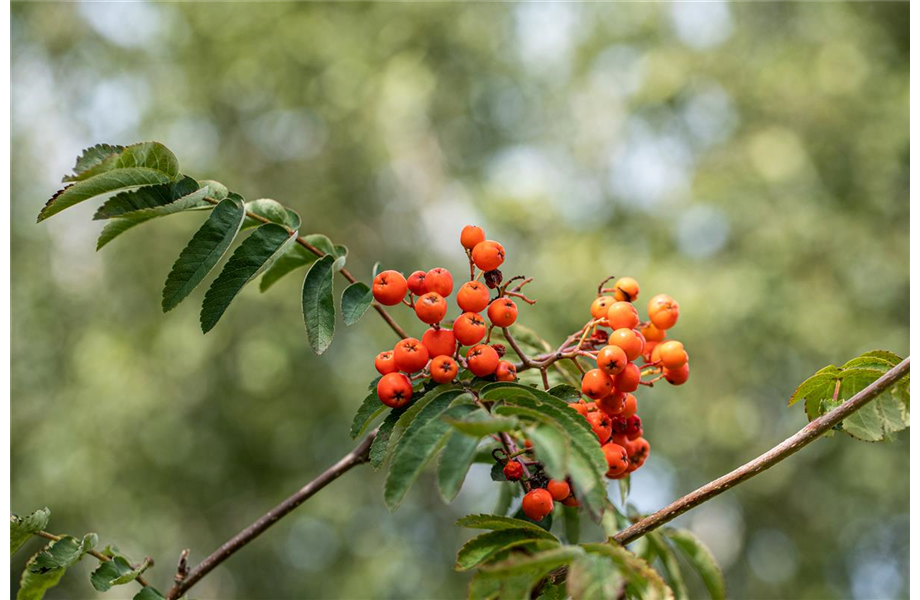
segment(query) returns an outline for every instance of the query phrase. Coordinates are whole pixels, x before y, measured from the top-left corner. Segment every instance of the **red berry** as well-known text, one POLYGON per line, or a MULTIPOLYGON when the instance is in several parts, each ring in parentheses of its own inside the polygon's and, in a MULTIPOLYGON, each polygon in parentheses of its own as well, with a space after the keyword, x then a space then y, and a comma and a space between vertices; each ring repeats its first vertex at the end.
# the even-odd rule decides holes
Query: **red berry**
POLYGON ((564 481, 554 480, 550 480, 547 485, 547 490, 555 501, 562 501, 569 497, 572 492, 568 483, 564 481))
POLYGON ((638 389, 639 383, 641 379, 641 372, 637 365, 633 363, 629 363, 625 369, 614 379, 614 386, 618 391, 627 392, 632 392, 638 389))
POLYGON ((611 419, 606 413, 598 411, 587 414, 587 419, 598 439, 601 444, 605 444, 610 439, 612 430, 611 427, 611 419))
POLYGON ((375 358, 375 368, 380 374, 384 375, 398 371, 398 367, 396 365, 393 351, 385 351, 379 353, 375 358))
POLYGON ((530 519, 534 521, 541 521, 553 510, 553 497, 546 489, 540 488, 532 490, 525 495, 522 501, 522 509, 525 515, 530 519))
POLYGON ((461 232, 461 244, 466 250, 471 250, 479 243, 485 241, 485 236, 484 231, 480 227, 472 225, 466 225, 461 232))
POLYGON ((451 382, 456 376, 458 372, 458 366, 456 362, 452 357, 444 355, 440 355, 431 360, 430 367, 431 379, 438 383, 442 384, 451 382))
POLYGON ((427 272, 425 279, 425 284, 428 290, 432 292, 436 292, 445 298, 450 295, 453 289, 453 281, 451 273, 447 269, 441 268, 434 268, 427 272))
POLYGON ((489 292, 487 286, 480 282, 476 281, 468 281, 462 285, 458 291, 457 300, 458 306, 465 312, 481 313, 489 304, 489 292))
POLYGON ((428 362, 429 358, 429 354, 427 349, 419 340, 412 338, 405 338, 396 344, 394 351, 395 362, 400 371, 407 373, 414 373, 422 370, 428 362))
POLYGON ((499 298, 492 302, 488 308, 488 317, 493 325, 499 327, 508 327, 515 322, 518 311, 516 304, 509 298, 499 298))
POLYGON ((626 355, 629 361, 633 361, 641 355, 645 345, 644 339, 640 337, 640 334, 632 329, 621 328, 612 332, 609 337, 608 343, 621 348, 626 355))
POLYGON ((664 368, 664 375, 666 380, 673 385, 681 385, 687 381, 689 377, 689 363, 687 363, 677 369, 672 369, 664 368))
POLYGON ((624 432, 631 441, 635 440, 642 436, 642 427, 641 418, 637 415, 633 415, 627 419, 626 430, 624 432))
POLYGON ((627 394, 624 410, 618 415, 627 419, 632 416, 636 414, 637 410, 637 401, 636 397, 632 394, 627 394))
POLYGON ((495 372, 496 379, 499 381, 516 381, 517 376, 516 368, 512 362, 501 360, 499 362, 495 372))
POLYGON ((627 354, 619 345, 607 345, 598 352, 597 361, 598 368, 610 376, 614 376, 620 373, 626 366, 629 361, 627 354))
POLYGON ((479 344, 470 348, 467 354, 467 361, 468 369, 475 375, 479 377, 484 377, 493 374, 497 369, 499 362, 499 358, 498 354, 491 346, 479 344))
POLYGON ((495 270, 504 262, 505 256, 504 248, 498 242, 487 240, 478 243, 472 250, 472 257, 475 265, 484 272, 495 270))
POLYGON ((650 299, 648 306, 648 313, 650 321, 659 329, 666 330, 674 326, 678 320, 679 314, 679 305, 673 298, 666 294, 659 294, 650 299))
POLYGON ((639 321, 638 313, 635 307, 629 302, 616 302, 609 306, 607 314, 608 325, 615 330, 623 328, 632 329, 638 325, 639 321))
POLYGON ((376 276, 373 283, 372 292, 375 299, 378 303, 388 306, 398 305, 404 298, 408 289, 408 285, 404 276, 399 272, 392 270, 388 270, 380 273, 376 276))
POLYGON ((627 449, 629 460, 629 465, 627 472, 633 472, 642 466, 648 457, 650 450, 650 445, 644 438, 640 437, 631 443, 631 447, 627 449))
POLYGON ((622 446, 613 442, 605 444, 602 448, 608 465, 607 477, 613 478, 627 471, 630 463, 627 450, 622 446))
POLYGON ((411 382, 407 376, 401 373, 390 373, 385 375, 378 381, 377 388, 378 397, 383 404, 392 408, 398 408, 405 405, 411 400, 412 394, 412 386, 411 382))
POLYGON ((412 273, 407 280, 408 290, 417 296, 422 295, 429 291, 426 286, 425 281, 426 273, 420 270, 412 273))
POLYGON ((508 481, 519 481, 523 475, 523 466, 516 460, 509 460, 503 468, 503 473, 508 481))
POLYGON ((419 319, 426 324, 432 324, 437 323, 443 319, 447 311, 447 304, 444 298, 436 292, 427 292, 417 299, 415 303, 415 311, 419 319))
POLYGON ((602 398, 610 394, 613 389, 613 382, 609 376, 600 369, 592 369, 583 374, 582 385, 582 393, 595 400, 602 398))
POLYGON ((452 330, 444 328, 435 329, 430 327, 423 335, 422 339, 422 343, 428 351, 430 359, 442 355, 453 355, 456 349, 456 340, 452 330))
POLYGON ((616 390, 607 396, 596 401, 596 404, 599 410, 612 417, 620 415, 625 407, 627 396, 625 393, 616 390))

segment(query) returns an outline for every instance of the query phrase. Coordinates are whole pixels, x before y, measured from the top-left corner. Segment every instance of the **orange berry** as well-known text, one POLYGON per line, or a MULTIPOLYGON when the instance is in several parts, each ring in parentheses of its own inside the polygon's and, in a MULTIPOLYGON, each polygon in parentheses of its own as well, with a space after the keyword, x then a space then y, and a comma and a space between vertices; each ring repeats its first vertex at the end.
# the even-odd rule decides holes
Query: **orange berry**
POLYGON ((609 442, 601 447, 608 465, 607 477, 613 478, 620 474, 625 472, 629 466, 629 457, 626 448, 613 442, 609 442))
POLYGON ((661 343, 658 347, 659 356, 662 364, 665 368, 674 370, 680 368, 688 362, 688 356, 681 342, 674 340, 670 340, 661 343))
POLYGON ((467 312, 463 314, 454 322, 453 329, 456 338, 463 346, 471 346, 478 343, 485 337, 487 328, 485 322, 480 315, 474 312, 467 312))
POLYGON ((500 298, 493 301, 488 308, 488 316, 492 324, 498 327, 507 327, 515 322, 517 315, 517 305, 509 298, 500 298))
POLYGON ((472 257, 475 265, 483 271, 487 272, 497 269, 504 262, 505 256, 504 248, 498 242, 487 240, 478 243, 472 250, 472 257))
POLYGON ((627 398, 627 394, 619 391, 614 391, 613 393, 597 401, 596 403, 599 410, 612 417, 621 415, 621 414, 625 407, 627 398))
POLYGON ((632 392, 638 389, 639 383, 641 379, 641 372, 637 365, 633 363, 629 363, 625 369, 614 378, 614 385, 617 390, 623 392, 632 392))
POLYGON ((588 412, 587 404, 582 400, 578 400, 580 401, 574 402, 569 404, 569 407, 573 409, 581 415, 587 417, 588 412))
POLYGON ((653 323, 649 322, 639 329, 647 342, 660 342, 666 338, 666 331, 656 327, 653 323))
POLYGON ((666 330, 674 326, 678 320, 679 314, 679 305, 673 298, 666 294, 660 294, 655 296, 649 301, 648 308, 649 317, 652 323, 659 329, 666 330))
POLYGON ((641 355, 644 348, 644 341, 634 329, 620 328, 612 332, 608 339, 609 344, 620 347, 626 355, 629 361, 633 361, 641 355))
POLYGON ((404 276, 399 272, 392 270, 388 270, 380 273, 376 276, 373 283, 372 292, 375 299, 378 303, 388 306, 398 305, 404 298, 408 289, 408 285, 404 276))
POLYGON ((597 361, 598 368, 610 376, 614 376, 620 373, 626 366, 629 361, 627 353, 618 345, 607 345, 598 352, 597 361))
POLYGON ((555 501, 562 501, 571 495, 571 490, 569 485, 566 481, 554 480, 550 480, 547 484, 547 490, 555 501))
POLYGON ((408 373, 414 373, 422 370, 428 362, 429 358, 429 354, 427 349, 419 340, 412 338, 406 338, 395 344, 394 353, 395 363, 399 370, 408 373))
POLYGON ((459 368, 456 362, 452 357, 445 355, 440 355, 431 360, 430 367, 431 379, 438 383, 449 383, 456 377, 459 368))
POLYGON ((425 281, 426 273, 420 270, 412 273, 407 280, 407 283, 409 291, 419 297, 429 291, 426 286, 425 281))
POLYGON ((521 463, 516 460, 510 460, 503 466, 503 472, 507 481, 519 481, 523 475, 523 467, 521 463))
POLYGON ((445 298, 451 294, 453 289, 453 279, 451 274, 447 269, 441 268, 435 268, 428 271, 425 278, 425 284, 428 291, 436 292, 445 298))
POLYGON ((517 377, 516 368, 512 362, 500 360, 495 371, 495 376, 498 381, 515 381, 517 377))
POLYGON ((643 358, 646 363, 650 363, 654 361, 653 356, 657 347, 661 342, 650 341, 646 343, 645 348, 643 352, 643 358))
POLYGON ((635 396, 631 393, 626 395, 626 400, 624 404, 624 407, 619 416, 627 419, 635 415, 637 411, 637 400, 635 396))
POLYGON ((601 444, 605 444, 610 439, 612 432, 612 423, 610 417, 603 412, 592 412, 587 415, 587 419, 598 439, 601 444))
POLYGON ((628 302, 616 302, 609 306, 607 316, 607 320, 610 327, 615 330, 623 328, 632 329, 638 325, 639 321, 638 313, 634 305, 628 302))
POLYGON ((600 296, 593 301, 591 305, 590 312, 593 319, 606 319, 608 309, 616 300, 611 296, 600 296))
POLYGON ((493 374, 496 370, 500 360, 497 352, 491 346, 479 344, 469 349, 467 353, 467 359, 468 369, 475 375, 479 377, 484 377, 493 374))
POLYGON ((466 250, 471 250, 479 243, 485 241, 485 235, 483 229, 477 226, 471 225, 466 225, 461 232, 461 244, 466 250))
POLYGON ((582 380, 582 393, 595 400, 602 398, 610 394, 613 388, 613 382, 609 376, 600 369, 591 369, 584 374, 582 380))
POLYGON ((487 286, 477 281, 468 281, 462 285, 458 291, 457 298, 457 305, 465 312, 481 313, 489 304, 489 292, 487 286))
POLYGON ((684 365, 676 369, 672 369, 664 368, 664 375, 666 380, 673 385, 681 385, 687 381, 689 377, 689 363, 685 363, 684 365))
POLYGON ((617 280, 614 286, 614 296, 618 302, 619 301, 633 302, 638 298, 639 292, 639 284, 634 278, 628 277, 622 277, 617 280))
POLYGON ((393 351, 385 351, 379 353, 375 358, 375 368, 380 374, 384 375, 398 371, 398 367, 396 365, 393 351))
POLYGON ((522 500, 522 509, 525 515, 530 519, 534 521, 542 521, 553 509, 553 498, 550 492, 542 488, 538 488, 532 490, 526 494, 522 500))
POLYGON ((421 321, 427 324, 432 324, 440 322, 446 314, 447 310, 447 304, 443 296, 436 292, 427 292, 418 298, 415 303, 415 310, 416 314, 421 321))
POLYGON ((405 405, 411 400, 412 394, 412 386, 411 382, 407 376, 401 373, 390 373, 383 376, 379 381, 377 385, 377 394, 382 403, 392 408, 398 408, 405 405))
POLYGON ((433 358, 443 355, 452 356, 456 349, 456 340, 452 330, 444 328, 435 329, 430 327, 424 334, 421 341, 428 351, 429 357, 433 358))
POLYGON ((627 468, 627 472, 633 472, 642 466, 648 457, 650 450, 650 445, 644 438, 640 437, 631 443, 631 447, 627 449, 629 460, 629 467, 627 468))
POLYGON ((570 495, 569 497, 562 501, 562 505, 569 507, 578 507, 579 503, 578 499, 574 495, 570 495))

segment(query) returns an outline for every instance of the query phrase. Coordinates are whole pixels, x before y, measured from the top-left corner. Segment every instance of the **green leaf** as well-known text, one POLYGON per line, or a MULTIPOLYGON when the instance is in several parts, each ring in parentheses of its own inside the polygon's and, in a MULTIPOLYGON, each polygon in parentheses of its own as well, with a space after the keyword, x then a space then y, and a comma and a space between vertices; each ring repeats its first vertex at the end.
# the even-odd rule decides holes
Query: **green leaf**
POLYGON ((581 398, 581 391, 572 386, 567 384, 558 384, 549 389, 548 393, 570 404, 579 401, 581 398))
MULTIPOLYGON (((245 202, 245 208, 246 212, 251 213, 259 217, 266 219, 271 222, 285 226, 289 226, 289 215, 287 210, 282 204, 272 199, 264 198, 245 202)), ((247 216, 243 224, 242 229, 246 229, 261 226, 263 222, 254 218, 247 216)))
POLYGON ((620 494, 621 504, 625 505, 630 492, 631 484, 631 474, 618 480, 618 487, 620 494))
POLYGON ((564 533, 566 542, 570 544, 578 544, 580 537, 580 513, 578 507, 573 507, 562 505, 562 511, 564 519, 564 533))
POLYGON ((477 529, 491 530, 495 531, 509 529, 529 529, 542 533, 546 532, 537 525, 530 521, 492 514, 475 514, 463 517, 456 522, 457 526, 466 528, 477 529))
POLYGON ((373 420, 375 418, 384 411, 387 407, 381 403, 377 395, 376 391, 372 391, 363 401, 355 415, 351 427, 350 434, 353 439, 362 434, 373 420))
POLYGON ((207 186, 209 189, 208 197, 215 200, 222 200, 228 197, 230 193, 228 189, 224 184, 214 180, 202 180, 200 183, 202 187, 207 186))
POLYGON ((873 368, 887 372, 903 360, 901 357, 891 352, 882 350, 875 350, 863 354, 858 357, 851 360, 844 364, 843 369, 858 367, 861 368, 873 368))
POLYGON ((341 302, 342 306, 343 319, 346 325, 349 326, 357 322, 369 308, 373 300, 373 295, 371 289, 365 284, 361 282, 357 282, 348 286, 343 293, 341 302))
POLYGON ((87 534, 81 541, 71 536, 62 536, 60 540, 51 542, 45 549, 33 557, 27 568, 37 573, 45 573, 51 570, 68 568, 77 562, 88 551, 95 547, 98 540, 97 534, 87 534))
POLYGON ((517 529, 506 529, 485 533, 475 537, 462 546, 458 553, 455 569, 460 570, 469 570, 484 562, 488 561, 502 551, 536 542, 543 542, 542 547, 551 547, 558 544, 558 540, 548 532, 541 529, 521 528, 517 529))
POLYGON ((702 579, 713 600, 720 600, 726 598, 727 594, 722 573, 715 559, 707 547, 691 531, 684 529, 678 529, 666 528, 661 531, 684 555, 702 579))
POLYGON ((260 291, 265 292, 278 281, 287 274, 303 266, 311 265, 317 260, 317 256, 300 245, 295 243, 266 270, 260 281, 260 291))
POLYGON ((448 436, 447 442, 440 456, 438 467, 438 487, 442 498, 446 502, 451 502, 455 499, 461 488, 468 472, 473 463, 480 438, 466 435, 448 430, 446 435, 448 436))
POLYGON ((492 575, 515 575, 532 570, 544 573, 564 565, 569 564, 572 560, 585 554, 584 550, 577 546, 561 546, 533 554, 517 554, 501 561, 481 566, 481 570, 492 575))
POLYGON ((540 594, 537 598, 537 600, 564 600, 568 597, 564 585, 546 582, 540 590, 540 594))
POLYGON ((570 461, 570 453, 568 441, 563 430, 558 429, 551 425, 540 425, 527 433, 533 443, 536 458, 542 463, 547 474, 553 479, 564 480, 568 474, 570 461))
POLYGON ((20 581, 19 589, 16 596, 16 600, 41 600, 47 590, 56 586, 67 570, 62 568, 53 570, 43 573, 37 573, 30 570, 27 565, 22 574, 20 581))
MULTIPOLYGON (((472 404, 465 405, 461 404, 448 408, 455 399, 453 392, 447 392, 437 397, 422 410, 409 426, 396 445, 384 488, 385 505, 392 511, 397 508, 428 462, 444 444, 450 431, 450 425, 439 418, 443 413, 452 416, 461 416, 474 408, 472 404)), ((464 394, 461 398, 466 398, 469 403, 473 398, 464 394)))
POLYGON ((396 424, 408 407, 391 410, 380 426, 369 450, 369 462, 374 469, 379 469, 388 455, 389 441, 396 424))
POLYGON ((159 591, 155 589, 150 586, 145 586, 134 596, 132 600, 165 600, 165 596, 162 595, 159 591))
POLYGON ((513 431, 519 427, 519 421, 513 417, 506 418, 493 416, 482 408, 461 419, 454 419, 446 418, 445 420, 453 427, 464 434, 478 438, 494 433, 513 431))
POLYGON ((620 597, 625 585, 624 577, 619 570, 613 568, 609 559, 593 554, 587 554, 577 558, 571 563, 566 579, 567 592, 570 597, 576 600, 608 600, 620 597))
POLYGON ((34 512, 24 517, 12 515, 11 520, 10 540, 11 544, 11 555, 15 554, 32 536, 33 534, 46 528, 50 519, 51 510, 46 507, 34 512))
POLYGON ((143 216, 162 216, 193 208, 211 207, 213 205, 203 200, 208 194, 208 187, 202 187, 193 178, 185 176, 180 180, 164 184, 148 186, 117 194, 104 203, 95 213, 94 219, 99 220, 108 219, 130 215, 135 218, 143 216))
POLYGON ((499 484, 499 494, 492 512, 497 516, 503 516, 507 514, 511 506, 512 501, 515 495, 515 491, 519 489, 513 484, 509 482, 503 482, 499 484))
POLYGON ((311 234, 309 235, 303 236, 306 242, 317 249, 326 254, 335 256, 335 246, 328 237, 322 234, 311 234))
POLYGON ((106 592, 114 586, 126 584, 132 582, 151 565, 148 558, 139 566, 135 569, 123 556, 115 555, 111 560, 101 563, 97 569, 92 572, 90 579, 92 584, 95 589, 101 592, 106 592))
POLYGON ((594 543, 592 544, 582 544, 582 548, 591 553, 608 557, 616 565, 622 570, 627 580, 627 597, 637 597, 646 600, 673 600, 675 595, 658 573, 646 562, 619 544, 609 543, 594 543))
POLYGON ((84 150, 82 155, 77 158, 73 171, 74 175, 65 175, 61 180, 65 182, 82 180, 112 167, 119 156, 124 149, 125 146, 105 144, 98 144, 84 150))
POLYGON ((307 273, 304 282, 302 292, 302 309, 309 342, 314 352, 319 355, 325 352, 331 344, 335 329, 335 304, 333 298, 333 266, 336 258, 327 255, 314 262, 307 273))
POLYGON ((75 182, 56 193, 45 205, 38 217, 39 222, 78 203, 100 195, 124 189, 149 185, 167 183, 176 179, 179 175, 178 162, 173 154, 161 144, 150 142, 129 146, 121 150, 118 155, 105 157, 107 150, 85 153, 78 161, 76 169, 81 171, 75 175, 64 180, 75 182))
POLYGON ((198 285, 223 256, 239 231, 244 215, 242 199, 236 195, 232 195, 220 202, 209 216, 208 220, 198 230, 175 262, 164 286, 162 304, 164 312, 172 310, 198 285))
POLYGON ((409 405, 403 408, 392 430, 391 447, 395 449, 403 435, 410 427, 416 418, 425 407, 437 398, 442 407, 465 393, 463 389, 446 384, 437 386, 411 401, 409 405))
POLYGON ((658 558, 662 569, 662 573, 667 582, 674 593, 676 600, 689 600, 689 594, 684 581, 677 558, 673 550, 665 541, 658 531, 649 534, 644 538, 648 544, 648 550, 650 554, 649 561, 653 562, 655 557, 658 558))
POLYGON ((336 257, 336 261, 333 267, 334 271, 338 272, 344 268, 346 264, 348 253, 348 249, 343 245, 334 245, 334 256, 336 257))
POLYGON ((805 400, 807 405, 810 398, 823 398, 830 397, 836 384, 838 372, 835 367, 833 372, 820 372, 806 380, 796 388, 788 403, 789 407, 800 401, 805 400))
POLYGON ((295 242, 296 236, 280 225, 271 223, 259 227, 237 247, 220 274, 213 282, 204 299, 200 316, 202 330, 205 334, 214 327, 236 296, 244 286, 262 273, 295 242))

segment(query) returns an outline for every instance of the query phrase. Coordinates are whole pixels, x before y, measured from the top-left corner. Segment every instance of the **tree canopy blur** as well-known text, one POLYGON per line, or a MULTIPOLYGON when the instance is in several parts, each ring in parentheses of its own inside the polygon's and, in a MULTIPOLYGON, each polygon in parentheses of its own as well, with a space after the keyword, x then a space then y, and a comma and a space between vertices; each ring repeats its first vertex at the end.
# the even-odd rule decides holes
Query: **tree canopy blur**
MULTIPOLYGON (((138 228, 112 243, 120 250, 97 254, 90 205, 36 226, 35 215, 81 148, 100 142, 164 141, 179 155, 185 173, 220 180, 249 198, 274 197, 301 212, 304 232, 319 231, 350 247, 349 269, 367 282, 377 260, 390 268, 465 267, 458 231, 467 222, 481 225, 508 248, 507 273, 535 276, 530 291, 539 304, 521 307, 521 320, 556 341, 583 324, 598 281, 610 274, 639 277, 645 298, 665 289, 682 303, 681 338, 693 355, 693 378, 682 388, 657 388, 641 408, 654 453, 632 484, 632 502, 647 512, 738 465, 801 427, 806 417, 785 402, 797 384, 820 368, 879 347, 909 353, 909 43, 907 3, 601 4, 290 3, 14 3, 12 9, 12 506, 19 513, 50 505, 56 531, 96 532, 134 557, 154 556, 153 581, 170 580, 179 550, 189 546, 195 562, 350 448, 349 421, 375 374, 369 358, 395 341, 383 323, 370 317, 345 331, 325 356, 312 356, 301 323, 296 277, 284 280, 263 296, 248 288, 214 331, 202 337, 193 301, 164 316, 158 299, 164 276, 201 219, 192 214, 138 228)), ((867 446, 841 435, 821 441, 768 473, 680 519, 709 544, 726 573, 730 596, 749 598, 905 598, 908 584, 909 440, 867 446)), ((492 508, 488 472, 473 472, 455 504, 443 506, 430 482, 422 482, 392 516, 383 506, 380 474, 364 467, 337 482, 202 582, 195 595, 228 598, 460 598, 467 578, 449 568, 466 533, 451 526, 458 515, 492 508)), ((77 576, 51 591, 49 598, 85 597, 93 591, 77 576)), ((14 587, 27 555, 12 561, 14 587)))

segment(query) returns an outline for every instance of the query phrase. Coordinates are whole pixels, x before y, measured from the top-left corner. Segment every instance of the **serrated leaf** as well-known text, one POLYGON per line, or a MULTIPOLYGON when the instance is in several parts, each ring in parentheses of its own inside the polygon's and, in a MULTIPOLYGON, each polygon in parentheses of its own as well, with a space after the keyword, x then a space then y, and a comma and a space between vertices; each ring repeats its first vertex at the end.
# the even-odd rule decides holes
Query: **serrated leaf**
POLYGON ((572 386, 567 384, 558 384, 549 389, 548 393, 570 404, 579 401, 581 398, 581 391, 572 386))
POLYGON ((645 536, 648 546, 649 562, 653 562, 657 558, 661 566, 662 574, 675 596, 675 600, 689 600, 689 594, 680 569, 678 561, 673 549, 667 543, 659 532, 655 531, 645 536))
POLYGON ((336 310, 333 298, 333 266, 335 261, 334 257, 327 255, 314 262, 306 274, 302 290, 302 311, 309 342, 315 354, 320 355, 326 351, 331 344, 334 335, 336 310))
POLYGON ((260 226, 237 247, 218 277, 214 280, 205 296, 200 315, 202 331, 206 333, 214 327, 234 299, 246 284, 258 277, 295 242, 296 236, 280 225, 271 223, 260 226))
POLYGON ((562 505, 564 533, 566 542, 570 544, 578 544, 581 532, 580 523, 580 513, 578 507, 573 507, 562 505))
POLYGON ((626 582, 620 571, 612 567, 610 560, 598 555, 587 554, 577 558, 571 563, 566 579, 566 591, 573 600, 608 600, 620 597, 626 582))
POLYGON ((120 154, 124 150, 124 146, 105 144, 103 143, 84 149, 82 155, 76 159, 76 163, 73 170, 73 175, 65 175, 61 180, 65 182, 76 181, 84 179, 112 167, 120 154))
POLYGON ((548 532, 538 528, 520 528, 516 529, 504 529, 485 533, 475 537, 462 546, 458 553, 455 569, 460 570, 469 570, 484 562, 488 561, 502 551, 536 542, 541 542, 543 547, 558 545, 558 540, 548 532))
POLYGON ((543 529, 531 521, 492 514, 474 514, 463 517, 456 522, 456 526, 473 529, 480 529, 497 531, 508 529, 531 529, 538 532, 545 533, 543 529))
MULTIPOLYGON (((435 398, 414 419, 396 445, 384 488, 384 498, 386 506, 392 511, 396 509, 417 479, 425 465, 438 452, 445 442, 450 431, 450 426, 439 418, 442 414, 459 417, 473 409, 473 404, 462 404, 448 407, 457 399, 450 391, 435 398)), ((473 397, 464 395, 471 403, 473 397)))
POLYGON ((494 416, 483 409, 479 409, 461 419, 445 419, 450 425, 460 432, 468 436, 479 438, 483 436, 495 433, 513 431, 519 427, 519 422, 516 418, 512 417, 507 418, 494 416))
POLYGON ((100 250, 113 240, 134 227, 154 218, 152 217, 145 217, 143 218, 117 218, 107 222, 100 233, 96 246, 96 251, 100 250))
POLYGON ((28 567, 23 570, 20 580, 19 589, 17 592, 16 600, 42 600, 46 591, 57 586, 67 569, 57 569, 42 573, 32 572, 28 567))
POLYGON ((592 544, 582 544, 582 548, 591 553, 608 557, 621 569, 627 580, 627 597, 631 593, 633 597, 637 597, 646 600, 673 600, 675 595, 658 573, 646 562, 625 548, 615 543, 594 543, 592 544))
POLYGON ((318 258, 317 256, 300 245, 295 243, 266 270, 260 281, 260 291, 265 292, 287 274, 301 267, 313 264, 318 258))
POLYGON ((164 184, 143 187, 117 194, 105 202, 95 213, 94 220, 100 220, 128 216, 136 217, 147 216, 161 216, 193 208, 209 207, 213 205, 203 200, 208 194, 208 187, 202 187, 193 178, 185 176, 181 180, 164 184))
POLYGON ((569 564, 572 560, 585 554, 579 546, 561 546, 532 554, 517 554, 497 562, 481 565, 481 571, 494 576, 500 575, 505 576, 522 574, 523 572, 536 571, 544 573, 564 565, 569 564))
MULTIPOLYGON (((271 222, 285 226, 289 226, 289 215, 287 209, 280 203, 272 199, 264 198, 246 202, 245 207, 246 211, 271 222)), ((260 226, 264 223, 247 215, 242 227, 242 229, 246 229, 260 226)))
POLYGON ((566 600, 568 596, 567 595, 564 584, 547 583, 541 587, 537 600, 566 600))
POLYGON ((529 431, 529 436, 533 443, 535 455, 538 461, 542 463, 547 474, 553 479, 564 480, 568 474, 570 467, 570 451, 569 444, 564 431, 551 425, 540 425, 529 431))
POLYGON ((173 309, 200 283, 226 252, 239 231, 244 215, 242 198, 236 195, 231 195, 216 206, 205 223, 198 230, 180 254, 167 278, 163 291, 162 307, 165 312, 173 309))
POLYGON ((515 496, 515 491, 519 489, 509 482, 504 482, 499 484, 499 492, 493 512, 497 516, 503 516, 507 514, 511 506, 512 501, 515 496))
POLYGON ((348 286, 343 293, 341 302, 344 322, 348 326, 354 324, 363 316, 370 306, 373 300, 372 290, 365 284, 361 282, 357 282, 348 286))
POLYGON ((828 389, 832 393, 837 381, 838 372, 835 367, 833 371, 828 371, 820 372, 806 380, 796 388, 788 403, 789 407, 800 401, 805 400, 807 405, 809 399, 828 397, 828 389))
POLYGON ((473 463, 480 438, 449 431, 445 434, 449 437, 439 458, 438 471, 438 486, 442 499, 449 503, 455 499, 461 488, 468 472, 473 463))
POLYGON ((358 409, 353 419, 350 431, 352 439, 356 438, 364 432, 372 421, 388 407, 381 403, 375 390, 364 399, 358 409))
POLYGON ((374 469, 379 469, 385 460, 388 454, 390 437, 397 422, 408 407, 391 410, 380 426, 369 450, 369 462, 374 469))
POLYGON ((132 600, 165 600, 165 596, 162 595, 159 591, 155 589, 150 586, 145 586, 134 596, 132 600))
POLYGON ((68 568, 77 562, 85 553, 93 548, 98 541, 98 537, 94 534, 89 534, 80 540, 71 536, 62 536, 60 540, 53 541, 43 550, 33 557, 27 568, 37 573, 45 573, 51 570, 68 568))
POLYGON ((674 545, 677 549, 681 551, 702 579, 713 600, 723 600, 727 595, 723 575, 714 557, 707 547, 690 530, 665 528, 662 532, 674 545))
POLYGON ((11 520, 10 540, 11 544, 11 555, 15 554, 32 536, 35 533, 44 529, 49 523, 51 510, 45 507, 23 517, 12 515, 11 520))
POLYGON ((310 235, 303 236, 305 241, 309 244, 325 254, 335 256, 335 246, 328 237, 322 234, 308 234, 310 235))
POLYGON ((93 571, 90 577, 91 582, 94 588, 101 592, 106 592, 114 586, 126 584, 136 579, 140 575, 150 566, 149 559, 145 559, 143 563, 135 569, 123 556, 115 555, 111 560, 101 563, 98 568, 93 571))
POLYGON ((391 439, 393 450, 397 447, 401 438, 409 429, 421 411, 437 398, 441 406, 447 406, 450 402, 466 393, 463 389, 447 384, 441 384, 425 392, 416 391, 416 396, 411 401, 409 405, 403 408, 401 413, 393 428, 391 439))
POLYGON ((847 362, 842 368, 845 369, 855 367, 877 368, 886 371, 895 366, 903 360, 900 356, 892 352, 883 350, 875 350, 864 353, 858 357, 847 362))
POLYGON ((171 181, 171 177, 159 171, 145 168, 131 168, 106 172, 68 186, 57 192, 46 204, 39 214, 37 221, 40 222, 68 208, 91 198, 101 195, 130 188, 167 183, 171 181))

